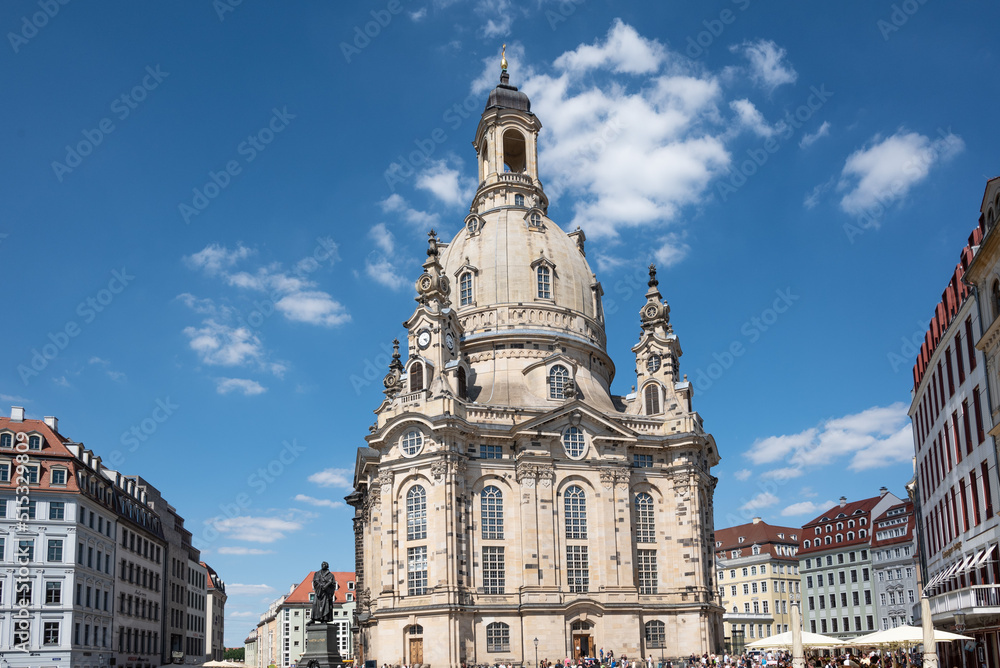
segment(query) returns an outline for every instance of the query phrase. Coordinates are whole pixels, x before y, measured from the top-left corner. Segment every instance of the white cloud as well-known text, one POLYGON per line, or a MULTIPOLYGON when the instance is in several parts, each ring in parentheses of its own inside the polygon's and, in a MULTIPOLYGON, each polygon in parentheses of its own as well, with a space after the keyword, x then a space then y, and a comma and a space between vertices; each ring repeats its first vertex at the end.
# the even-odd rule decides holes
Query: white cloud
POLYGON ((838 190, 847 190, 840 203, 842 209, 850 215, 878 212, 873 217, 876 222, 884 207, 906 198, 913 186, 925 180, 935 165, 949 160, 964 149, 964 140, 950 132, 935 140, 915 132, 907 132, 901 129, 892 136, 884 138, 880 135, 873 137, 869 144, 851 154, 846 160, 838 186, 838 190))
POLYGON ((329 468, 309 475, 307 479, 308 481, 323 487, 336 487, 351 491, 353 488, 353 479, 354 471, 351 469, 329 468))
POLYGON ((414 209, 408 204, 404 198, 397 193, 395 193, 379 203, 384 213, 397 213, 401 215, 404 221, 411 224, 418 229, 426 230, 441 223, 438 214, 432 214, 414 209))
POLYGON ((266 392, 266 388, 257 382, 249 379, 231 378, 218 378, 216 381, 216 391, 220 394, 228 394, 232 392, 236 392, 241 393, 245 396, 254 396, 266 392))
POLYGON ((175 298, 196 313, 207 315, 214 315, 218 312, 214 301, 208 298, 200 299, 189 293, 182 293, 175 298))
POLYGON ((446 205, 459 207, 467 206, 472 197, 474 184, 473 182, 462 184, 461 172, 448 166, 447 161, 443 160, 430 162, 419 174, 415 182, 416 187, 429 192, 446 205))
POLYGON ((410 18, 415 22, 421 21, 426 17, 428 12, 427 7, 423 7, 420 9, 409 13, 410 18))
POLYGON ((829 466, 838 460, 847 460, 847 469, 854 471, 869 470, 908 461, 912 458, 912 444, 911 427, 905 403, 898 402, 888 406, 871 408, 856 414, 827 420, 818 427, 810 428, 796 434, 773 436, 756 440, 745 454, 755 464, 786 462, 792 466, 774 470, 775 479, 789 479, 793 471, 811 467, 829 466))
POLYGON ((238 262, 253 255, 254 251, 240 244, 232 250, 218 244, 210 244, 200 251, 182 259, 192 268, 204 270, 208 275, 214 275, 233 266, 238 262))
POLYGON ((249 611, 227 611, 226 613, 227 617, 236 618, 259 618, 260 613, 249 611))
POLYGON ((260 555, 273 554, 274 550, 268 550, 256 548, 225 546, 218 548, 218 554, 225 554, 243 556, 260 555))
POLYGON ((273 587, 265 584, 252 584, 226 583, 226 593, 230 596, 253 595, 261 595, 273 593, 275 591, 273 587))
POLYGON ((825 120, 815 133, 805 133, 799 143, 800 148, 806 148, 810 146, 819 139, 828 136, 832 124, 825 120))
POLYGON ((502 37, 508 35, 514 20, 514 8, 509 0, 478 0, 475 9, 476 13, 486 19, 486 23, 481 28, 482 35, 487 38, 502 37))
POLYGON ((750 478, 752 474, 752 471, 744 468, 735 472, 733 475, 734 478, 740 481, 744 481, 750 478))
POLYGON ((677 234, 669 234, 659 240, 660 244, 659 248, 654 252, 654 256, 657 266, 663 269, 668 268, 675 265, 685 258, 690 250, 690 246, 681 240, 681 236, 677 234))
POLYGON ((188 338, 191 349, 198 353, 202 362, 209 365, 230 366, 237 366, 261 360, 263 356, 263 348, 259 337, 246 327, 234 327, 219 323, 212 319, 204 320, 202 328, 186 327, 183 331, 188 338))
POLYGON ((753 103, 749 99, 745 99, 735 100, 730 102, 730 107, 736 114, 739 125, 751 131, 759 137, 768 138, 773 136, 778 133, 782 132, 785 127, 783 123, 779 123, 773 126, 767 123, 763 116, 753 103))
POLYGON ((786 51, 771 40, 760 39, 756 41, 747 41, 729 48, 732 52, 741 54, 748 59, 750 66, 750 78, 757 85, 770 93, 780 85, 794 83, 797 78, 797 74, 793 67, 785 61, 786 51))
POLYGON ((30 403, 31 400, 16 395, 12 395, 4 394, 0 393, 0 400, 5 401, 13 402, 16 404, 30 403))
POLYGON ((72 387, 71 383, 70 383, 65 375, 53 378, 53 382, 57 385, 61 387, 68 388, 72 387))
POLYGON ((748 511, 757 510, 775 505, 779 500, 779 498, 770 492, 761 492, 761 493, 747 501, 740 507, 741 510, 748 511))
MULTIPOLYGON (((582 226, 590 238, 615 237, 621 228, 656 224, 665 225, 677 219, 682 207, 703 202, 709 182, 728 168, 730 159, 718 104, 722 101, 722 90, 717 78, 691 66, 685 58, 672 53, 657 41, 644 39, 632 27, 615 20, 605 39, 563 54, 555 62, 555 74, 530 75, 522 87, 531 98, 534 111, 545 120, 546 131, 541 140, 540 171, 546 175, 547 192, 554 201, 564 194, 575 195, 574 216, 566 227, 582 226), (632 73, 638 77, 627 85, 607 77, 593 77, 594 70, 632 73)), ((668 245, 661 253, 668 262, 677 255, 668 245)))
POLYGON ((567 52, 557 58, 554 64, 559 69, 578 74, 594 69, 610 69, 617 73, 642 74, 655 72, 665 60, 667 53, 665 47, 656 40, 648 40, 640 36, 636 30, 619 19, 615 19, 603 44, 598 41, 591 45, 582 45, 573 51, 567 52))
POLYGON ((369 229, 369 236, 374 242, 377 248, 367 255, 365 262, 365 274, 377 283, 394 290, 398 290, 409 283, 393 261, 388 258, 395 255, 396 247, 394 236, 384 223, 380 223, 369 229))
POLYGON ((820 503, 815 503, 811 501, 802 501, 788 506, 781 511, 781 515, 786 517, 791 516, 799 516, 803 515, 814 516, 834 506, 834 501, 828 501, 820 503))
POLYGON ((322 499, 316 498, 302 494, 297 494, 294 498, 295 501, 303 502, 315 506, 336 509, 344 506, 344 503, 340 501, 334 501, 327 499, 322 499))
POLYGON ((761 479, 770 479, 778 481, 785 481, 802 476, 804 472, 800 468, 794 467, 784 467, 767 471, 761 474, 761 479))
POLYGON ((331 327, 349 322, 352 318, 344 306, 332 298, 328 293, 320 291, 298 291, 281 298, 274 306, 290 320, 331 327))
POLYGON ((380 223, 369 229, 369 235, 380 250, 387 254, 393 254, 395 249, 395 242, 394 235, 389 231, 384 223, 380 223))
POLYGON ((298 521, 272 517, 237 516, 229 518, 215 518, 208 522, 214 529, 228 539, 262 543, 273 543, 285 539, 287 534, 301 529, 303 525, 298 521))

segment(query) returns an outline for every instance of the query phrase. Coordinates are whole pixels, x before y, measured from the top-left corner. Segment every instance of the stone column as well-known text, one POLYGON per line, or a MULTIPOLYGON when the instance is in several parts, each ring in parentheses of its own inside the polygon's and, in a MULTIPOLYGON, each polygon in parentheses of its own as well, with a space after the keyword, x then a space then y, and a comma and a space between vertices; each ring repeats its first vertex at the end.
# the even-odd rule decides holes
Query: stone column
POLYGON ((936 642, 934 638, 934 630, 929 601, 929 597, 925 594, 921 594, 921 616, 923 635, 923 646, 924 650, 922 668, 938 668, 938 657, 936 651, 936 642))
POLYGON ((805 668, 805 662, 802 635, 801 620, 801 616, 798 603, 791 604, 791 623, 790 627, 792 635, 792 662, 793 668, 805 668))

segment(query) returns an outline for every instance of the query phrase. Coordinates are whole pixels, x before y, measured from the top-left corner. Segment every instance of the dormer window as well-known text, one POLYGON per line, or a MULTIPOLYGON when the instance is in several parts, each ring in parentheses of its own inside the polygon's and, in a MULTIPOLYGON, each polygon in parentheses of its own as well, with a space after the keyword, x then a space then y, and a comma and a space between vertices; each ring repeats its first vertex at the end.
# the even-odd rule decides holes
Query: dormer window
POLYGON ((537 281, 537 297, 543 299, 552 299, 551 286, 551 270, 546 266, 539 266, 536 271, 537 281))
POLYGON ((460 306, 472 305, 473 301, 473 279, 472 272, 466 271, 461 274, 459 282, 460 294, 460 306))
POLYGON ((42 438, 38 435, 30 435, 28 441, 28 446, 29 450, 41 450, 42 438))
POLYGON ((532 212, 528 218, 528 227, 531 228, 540 229, 542 226, 542 220, 541 215, 537 212, 532 212))
POLYGON ((51 484, 54 485, 65 486, 67 479, 67 470, 63 468, 52 468, 50 475, 51 484))
POLYGON ((0 434, 0 448, 8 448, 8 449, 13 447, 13 435, 8 432, 0 434))
POLYGON ((518 207, 524 207, 524 196, 521 194, 514 194, 514 205, 518 207))
POLYGON ((738 539, 738 541, 741 545, 745 540, 745 537, 740 536, 738 539))

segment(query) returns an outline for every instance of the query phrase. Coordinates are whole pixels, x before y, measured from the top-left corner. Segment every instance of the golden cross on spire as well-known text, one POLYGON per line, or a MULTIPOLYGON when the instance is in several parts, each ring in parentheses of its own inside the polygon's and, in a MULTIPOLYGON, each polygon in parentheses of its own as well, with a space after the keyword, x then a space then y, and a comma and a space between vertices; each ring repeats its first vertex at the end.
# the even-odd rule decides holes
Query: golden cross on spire
POLYGON ((508 65, 507 61, 505 57, 505 50, 506 46, 504 43, 502 47, 502 51, 501 66, 503 71, 506 71, 508 69, 508 65))

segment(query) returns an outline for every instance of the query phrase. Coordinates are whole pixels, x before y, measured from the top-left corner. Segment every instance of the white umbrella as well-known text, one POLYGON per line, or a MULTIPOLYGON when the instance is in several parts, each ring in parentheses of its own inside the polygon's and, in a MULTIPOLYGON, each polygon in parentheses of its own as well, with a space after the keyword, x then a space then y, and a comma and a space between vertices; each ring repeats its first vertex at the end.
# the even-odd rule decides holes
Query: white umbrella
MULTIPOLYGON (((902 625, 898 627, 876 632, 855 638, 848 643, 855 646, 894 645, 908 645, 919 644, 923 642, 923 631, 921 627, 902 625)), ((936 642, 946 642, 958 640, 974 640, 974 638, 945 631, 935 629, 934 638, 936 642)))
MULTIPOLYGON (((755 641, 746 645, 746 647, 753 648, 790 648, 792 645, 792 633, 790 631, 775 635, 755 641)), ((845 642, 836 638, 826 636, 809 632, 803 631, 802 636, 803 647, 830 647, 843 646, 845 642)))

